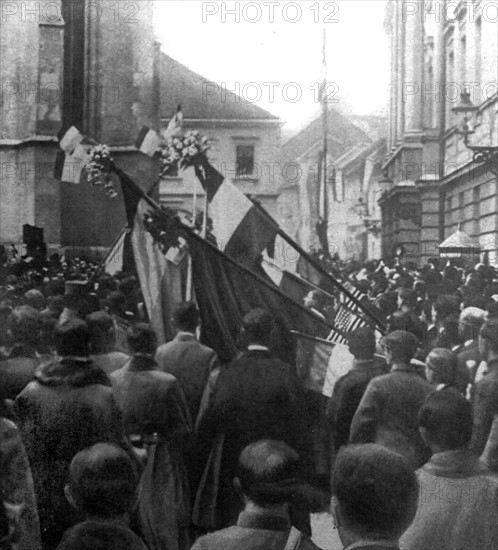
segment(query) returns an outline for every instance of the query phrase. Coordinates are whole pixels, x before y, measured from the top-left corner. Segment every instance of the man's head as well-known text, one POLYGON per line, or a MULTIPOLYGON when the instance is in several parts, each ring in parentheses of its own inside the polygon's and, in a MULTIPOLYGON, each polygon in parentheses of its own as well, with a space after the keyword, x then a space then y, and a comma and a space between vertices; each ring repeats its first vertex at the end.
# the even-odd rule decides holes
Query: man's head
POLYGON ((402 288, 398 290, 398 300, 397 304, 399 309, 410 310, 416 307, 417 303, 417 298, 418 300, 417 294, 414 290, 406 288, 402 288))
POLYGON ((35 289, 31 289, 24 294, 24 301, 26 305, 34 308, 40 311, 45 307, 46 301, 45 296, 40 291, 35 289))
POLYGON ((390 333, 382 339, 382 345, 385 351, 387 359, 390 364, 397 363, 409 363, 415 356, 419 343, 416 337, 409 332, 402 330, 397 330, 390 333))
POLYGON ((191 301, 187 301, 176 306, 173 313, 173 321, 178 330, 195 333, 200 321, 200 316, 199 311, 195 303, 191 301))
POLYGON ((466 340, 475 340, 478 338, 480 329, 486 320, 487 315, 485 310, 475 307, 466 307, 461 313, 459 319, 459 330, 462 337, 466 340))
POLYGON ((451 315, 455 315, 460 313, 460 300, 456 296, 444 294, 438 296, 435 303, 433 307, 436 315, 437 320, 441 321, 451 315))
POLYGON ((333 498, 332 505, 334 518, 343 542, 352 535, 356 538, 396 541, 411 523, 416 513, 418 498, 418 482, 413 469, 405 457, 397 453, 375 444, 345 446, 338 455, 334 468, 331 482, 333 498))
POLYGON ((69 469, 68 483, 65 489, 66 497, 73 506, 88 517, 97 518, 117 518, 130 512, 135 502, 138 478, 130 458, 121 448, 109 443, 98 443, 75 454, 69 469))
POLYGON ((422 437, 431 448, 438 451, 459 449, 467 446, 471 438, 473 425, 471 404, 459 393, 451 389, 443 390, 431 393, 422 406, 419 413, 419 427, 422 437))
POLYGON ((140 353, 150 355, 154 355, 157 348, 157 338, 155 333, 151 326, 145 323, 136 323, 126 330, 126 335, 128 344, 131 352, 135 354, 140 353))
POLYGON ((41 321, 39 311, 27 305, 14 308, 11 312, 9 322, 10 328, 14 342, 17 343, 27 344, 36 347, 39 342, 41 331, 41 321))
POLYGON ((261 308, 256 308, 249 312, 243 319, 243 331, 245 339, 248 345, 253 344, 261 344, 266 346, 270 345, 273 320, 271 315, 268 311, 261 308))
POLYGON ((299 454, 282 441, 262 440, 250 444, 243 449, 238 461, 237 476, 234 481, 236 486, 246 499, 262 507, 268 507, 284 504, 290 500, 289 486, 291 482, 295 483, 300 476, 299 459, 299 454))
POLYGON ((349 350, 356 359, 372 359, 376 349, 375 334, 371 328, 366 327, 362 327, 348 334, 348 342, 349 350))
POLYGON ((73 320, 56 327, 54 337, 55 346, 57 353, 60 357, 72 356, 87 357, 90 355, 89 341, 90 343, 90 335, 87 324, 83 321, 79 320, 73 320))
POLYGON ((90 344, 91 352, 96 354, 105 352, 112 348, 114 341, 114 323, 112 318, 106 311, 97 311, 87 316, 86 319, 90 335, 90 344))
POLYGON ((498 356, 498 318, 492 318, 482 325, 479 337, 479 349, 480 351, 488 362, 498 356))
POLYGON ((434 348, 429 354, 426 359, 426 378, 431 384, 435 386, 439 384, 454 385, 457 372, 457 358, 456 354, 449 350, 444 348, 434 348))
POLYGON ((47 302, 47 306, 53 317, 58 319, 62 313, 64 308, 65 300, 63 295, 53 295, 48 297, 47 302))
POLYGON ((74 310, 78 310, 81 304, 84 300, 89 290, 88 286, 87 281, 75 280, 69 280, 65 282, 65 289, 64 293, 65 299, 65 303, 66 307, 74 310))

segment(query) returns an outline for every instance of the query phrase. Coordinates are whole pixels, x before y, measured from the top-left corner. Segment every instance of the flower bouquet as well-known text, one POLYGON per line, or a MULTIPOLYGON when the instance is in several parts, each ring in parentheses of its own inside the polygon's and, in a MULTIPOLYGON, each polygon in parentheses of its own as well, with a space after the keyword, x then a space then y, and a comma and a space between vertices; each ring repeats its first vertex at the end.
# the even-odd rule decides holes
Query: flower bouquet
POLYGON ((161 153, 161 176, 169 176, 176 175, 178 171, 190 167, 196 166, 199 162, 200 155, 205 155, 210 147, 208 138, 204 136, 200 136, 198 131, 189 131, 184 136, 170 137, 167 142, 166 146, 161 153))
POLYGON ((108 146, 104 144, 100 144, 92 147, 87 156, 87 160, 85 165, 87 181, 93 185, 104 185, 106 193, 110 198, 115 198, 118 196, 110 176, 112 160, 108 146))

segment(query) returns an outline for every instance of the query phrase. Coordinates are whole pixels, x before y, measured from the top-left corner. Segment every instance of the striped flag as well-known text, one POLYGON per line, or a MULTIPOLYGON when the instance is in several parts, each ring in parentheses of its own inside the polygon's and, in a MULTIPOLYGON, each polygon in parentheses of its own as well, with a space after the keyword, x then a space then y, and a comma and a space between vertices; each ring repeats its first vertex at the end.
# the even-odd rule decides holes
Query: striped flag
POLYGON ((135 143, 135 147, 141 152, 150 157, 153 157, 157 153, 158 153, 161 147, 161 139, 159 135, 153 130, 146 126, 144 126, 141 130, 139 134, 135 143))
POLYGON ((249 198, 244 195, 235 185, 225 181, 223 177, 209 162, 204 156, 201 165, 196 168, 196 173, 206 192, 209 206, 209 216, 212 220, 212 233, 216 240, 218 248, 242 264, 253 268, 259 260, 263 252, 274 239, 278 228, 277 224, 267 216, 262 213, 249 198))
POLYGON ((352 368, 354 359, 345 343, 339 343, 327 341, 300 333, 294 332, 298 335, 297 342, 297 366, 298 372, 303 381, 306 388, 312 391, 323 394, 329 398, 332 394, 333 388, 337 380, 352 368))
POLYGON ((361 317, 348 309, 344 305, 339 305, 339 309, 334 320, 334 326, 341 332, 334 331, 329 335, 328 340, 338 343, 346 343, 347 339, 344 335, 353 331, 359 328, 367 325, 366 321, 361 317))
POLYGON ((183 125, 183 114, 181 104, 179 104, 177 108, 176 112, 170 121, 167 128, 163 133, 163 137, 167 140, 168 139, 176 136, 181 133, 183 125))
POLYGON ((124 251, 125 243, 127 232, 126 226, 121 232, 113 245, 110 250, 105 259, 103 267, 104 272, 112 276, 113 276, 118 272, 123 270, 124 251))
POLYGON ((145 229, 144 218, 145 214, 150 211, 151 207, 143 197, 143 193, 127 174, 120 170, 118 174, 121 180, 128 220, 128 224, 131 229, 130 238, 135 264, 139 278, 144 301, 149 317, 150 322, 156 333, 159 343, 163 343, 169 340, 174 334, 171 324, 172 308, 174 304, 183 301, 181 268, 169 261, 154 241, 153 236, 145 229))
POLYGON ((86 162, 90 145, 83 135, 76 127, 72 126, 60 136, 59 143, 61 150, 58 152, 54 169, 54 178, 60 181, 77 184, 81 182, 82 176, 86 162))

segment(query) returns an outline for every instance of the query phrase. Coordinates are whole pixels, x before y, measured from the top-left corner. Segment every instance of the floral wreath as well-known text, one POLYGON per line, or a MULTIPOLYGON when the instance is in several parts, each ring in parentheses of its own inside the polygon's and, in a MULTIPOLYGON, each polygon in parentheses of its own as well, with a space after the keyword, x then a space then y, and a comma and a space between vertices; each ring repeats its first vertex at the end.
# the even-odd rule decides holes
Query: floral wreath
POLYGON ((113 160, 110 154, 110 150, 108 146, 104 144, 100 144, 92 147, 88 153, 85 165, 87 181, 92 185, 97 186, 103 185, 106 193, 109 198, 115 198, 118 196, 110 175, 113 162, 113 160))
POLYGON ((205 136, 200 136, 199 131, 189 131, 183 136, 170 137, 167 141, 166 145, 161 151, 161 155, 160 159, 161 165, 161 177, 175 175, 180 170, 198 165, 200 155, 205 155, 210 148, 209 139, 205 136))

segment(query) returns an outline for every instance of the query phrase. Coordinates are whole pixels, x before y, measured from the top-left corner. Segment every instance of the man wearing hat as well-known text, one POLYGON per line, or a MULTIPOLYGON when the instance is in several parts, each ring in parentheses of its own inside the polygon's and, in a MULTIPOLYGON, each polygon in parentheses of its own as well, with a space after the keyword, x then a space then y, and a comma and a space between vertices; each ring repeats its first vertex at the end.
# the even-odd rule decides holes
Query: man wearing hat
POLYGON ((350 443, 376 443, 404 455, 415 469, 419 467, 429 458, 429 450, 421 438, 418 428, 418 412, 426 397, 433 391, 433 387, 418 373, 418 367, 410 363, 417 352, 418 342, 414 335, 405 331, 399 330, 391 333, 384 338, 382 343, 391 371, 387 374, 372 379, 369 384, 352 421, 350 436, 350 443))
POLYGON ((487 317, 486 311, 476 307, 467 307, 461 312, 459 320, 459 328, 460 334, 464 343, 453 349, 458 358, 458 366, 460 373, 466 370, 469 374, 470 383, 474 383, 479 366, 483 360, 483 358, 479 350, 479 332, 487 317))
POLYGON ((71 321, 82 320, 80 313, 80 308, 81 302, 88 293, 88 286, 87 281, 74 280, 74 281, 65 281, 65 306, 59 318, 59 324, 62 325, 71 321))
MULTIPOLYGON (((240 453, 249 443, 263 439, 271 439, 285 442, 299 453, 305 468, 309 472, 311 448, 310 425, 303 387, 293 367, 272 356, 270 342, 273 320, 269 312, 260 308, 252 310, 243 318, 242 337, 247 347, 231 364, 221 369, 214 394, 204 415, 199 417, 198 430, 200 440, 210 448, 212 443, 223 438, 223 450, 218 468, 219 476, 209 482, 219 489, 213 502, 200 507, 201 515, 215 511, 214 525, 208 525, 203 517, 195 518, 197 525, 218 529, 234 524, 242 507, 242 503, 233 485, 233 481, 240 453)), ((201 485, 197 501, 204 502, 201 492, 205 490, 201 485)))
POLYGON ((332 442, 334 455, 343 445, 348 444, 351 422, 371 378, 388 373, 388 366, 384 359, 374 355, 376 348, 375 334, 370 327, 362 327, 348 334, 348 345, 350 353, 354 356, 353 368, 342 377, 338 379, 334 386, 333 393, 329 400, 326 412, 332 435, 332 442))

